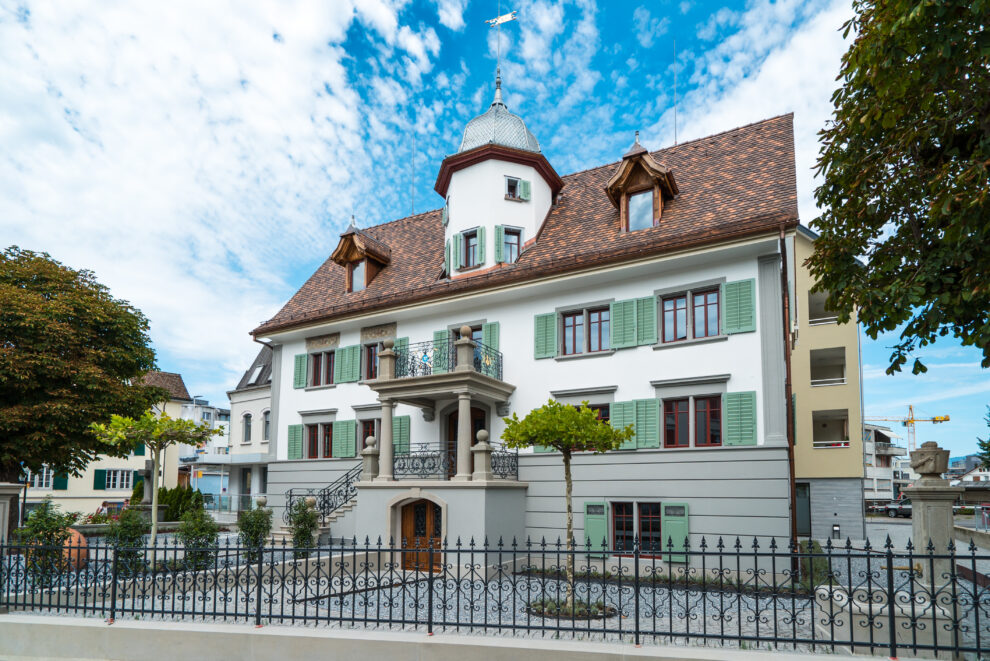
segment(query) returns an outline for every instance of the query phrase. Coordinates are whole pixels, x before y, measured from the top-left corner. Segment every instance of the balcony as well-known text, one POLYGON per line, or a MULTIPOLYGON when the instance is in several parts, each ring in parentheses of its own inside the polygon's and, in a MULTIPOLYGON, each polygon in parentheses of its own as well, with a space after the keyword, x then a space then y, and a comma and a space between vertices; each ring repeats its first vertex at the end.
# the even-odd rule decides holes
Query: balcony
POLYGON ((837 323, 838 319, 837 315, 826 307, 827 292, 809 292, 808 297, 808 317, 809 325, 815 325, 832 324, 837 323))
POLYGON ((848 409, 836 410, 812 411, 813 427, 813 448, 846 448, 850 446, 850 442, 848 430, 848 409))
MULTIPOLYGON (((444 449, 426 444, 422 444, 408 452, 395 454, 393 462, 393 476, 395 480, 413 479, 420 480, 447 480, 454 477, 457 461, 455 448, 444 449)), ((495 446, 490 452, 492 477, 496 479, 518 480, 518 452, 495 446)), ((472 466, 472 472, 476 466, 472 466)))
POLYGON ((824 349, 814 349, 810 351, 810 383, 812 387, 842 385, 846 384, 846 371, 845 350, 844 346, 824 349))
POLYGON ((907 455, 907 449, 888 442, 877 441, 874 444, 876 454, 880 455, 897 456, 907 455))

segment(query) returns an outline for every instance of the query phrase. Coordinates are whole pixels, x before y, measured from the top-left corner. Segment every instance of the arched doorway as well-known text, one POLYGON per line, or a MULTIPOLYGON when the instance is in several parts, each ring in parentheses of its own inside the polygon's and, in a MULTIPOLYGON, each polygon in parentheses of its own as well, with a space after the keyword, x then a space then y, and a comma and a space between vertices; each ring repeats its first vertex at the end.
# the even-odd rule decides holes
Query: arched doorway
POLYGON ((442 564, 442 555, 439 551, 442 542, 443 516, 441 505, 425 499, 421 499, 404 504, 401 509, 401 531, 403 543, 402 568, 406 570, 429 571, 430 545, 433 549, 433 571, 440 571, 442 564))
MULTIPOLYGON (((456 474, 457 443, 459 410, 456 409, 448 415, 447 432, 448 478, 452 477, 456 474)), ((477 432, 487 428, 487 413, 484 409, 477 407, 471 407, 471 445, 477 444, 477 432)), ((473 454, 471 460, 471 469, 473 473, 473 454)))

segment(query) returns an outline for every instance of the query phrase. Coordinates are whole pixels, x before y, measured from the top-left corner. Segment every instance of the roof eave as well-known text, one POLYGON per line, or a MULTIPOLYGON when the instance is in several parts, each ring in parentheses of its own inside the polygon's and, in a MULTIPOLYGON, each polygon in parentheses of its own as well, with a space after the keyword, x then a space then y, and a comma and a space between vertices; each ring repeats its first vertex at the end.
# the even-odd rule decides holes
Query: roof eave
POLYGON ((441 164, 435 184, 434 189, 440 195, 445 198, 453 173, 482 161, 493 158, 531 166, 544 178, 554 194, 558 193, 564 186, 563 180, 556 172, 542 153, 512 148, 491 143, 446 157, 441 164))

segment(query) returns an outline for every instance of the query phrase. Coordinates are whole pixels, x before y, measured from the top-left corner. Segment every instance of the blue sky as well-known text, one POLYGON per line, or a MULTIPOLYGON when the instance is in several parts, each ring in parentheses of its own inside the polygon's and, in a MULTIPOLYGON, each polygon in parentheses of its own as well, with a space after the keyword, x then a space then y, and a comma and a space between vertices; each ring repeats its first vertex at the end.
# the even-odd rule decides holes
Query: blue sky
MULTIPOLYGON (((89 268, 120 297, 131 301, 149 316, 161 368, 181 372, 191 391, 221 402, 258 349, 247 332, 275 312, 331 251, 352 213, 362 227, 440 206, 432 187, 440 160, 457 148, 462 126, 490 102, 495 64, 494 33, 483 22, 497 13, 496 0, 301 0, 294 2, 43 3, 0 0, 0 234, 0 242, 46 252, 74 267, 89 268)), ((502 9, 520 12, 503 30, 503 77, 509 108, 524 117, 553 166, 562 174, 618 159, 639 129, 648 148, 673 143, 674 40, 677 46, 678 138, 685 141, 786 112, 794 112, 800 212, 806 224, 817 215, 813 199, 816 133, 828 116, 840 57, 846 46, 837 30, 850 15, 849 0, 712 3, 695 1, 502 0, 502 9)), ((931 371, 925 376, 883 376, 889 337, 863 343, 866 413, 899 416, 912 401, 926 414, 951 414, 950 424, 919 427, 919 441, 936 440, 957 452, 969 451, 987 430, 983 419, 990 383, 976 353, 945 341, 925 352, 931 371)))

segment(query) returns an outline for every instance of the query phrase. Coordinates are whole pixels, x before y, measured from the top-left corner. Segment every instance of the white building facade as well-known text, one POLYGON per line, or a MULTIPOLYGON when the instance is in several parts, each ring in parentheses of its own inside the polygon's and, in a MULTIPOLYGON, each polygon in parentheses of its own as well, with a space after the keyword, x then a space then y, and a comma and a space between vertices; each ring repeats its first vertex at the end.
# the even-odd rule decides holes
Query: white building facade
POLYGON ((637 535, 645 545, 727 537, 788 538, 793 529, 786 378, 784 240, 797 226, 791 117, 785 116, 651 154, 637 142, 619 162, 564 177, 557 176, 522 120, 507 111, 498 92, 490 109, 467 126, 460 150, 442 163, 436 186, 444 208, 366 229, 349 228, 331 257, 277 315, 253 333, 272 348, 271 413, 273 460, 268 466, 267 492, 275 509, 304 494, 315 494, 334 538, 554 540, 566 531, 562 464, 558 452, 507 451, 500 447, 504 415, 523 415, 552 399, 571 404, 589 403, 615 426, 633 425, 637 436, 618 451, 574 458, 575 528, 579 541, 623 548, 637 535))

